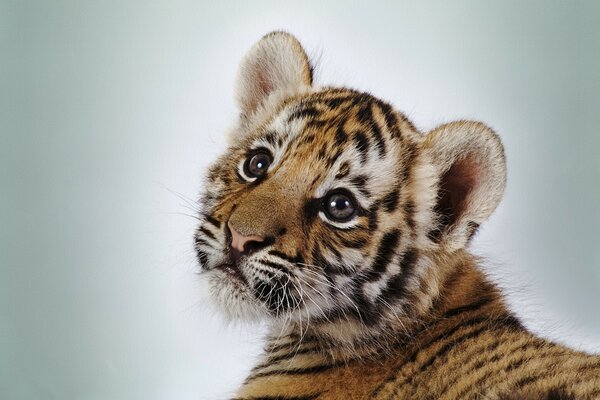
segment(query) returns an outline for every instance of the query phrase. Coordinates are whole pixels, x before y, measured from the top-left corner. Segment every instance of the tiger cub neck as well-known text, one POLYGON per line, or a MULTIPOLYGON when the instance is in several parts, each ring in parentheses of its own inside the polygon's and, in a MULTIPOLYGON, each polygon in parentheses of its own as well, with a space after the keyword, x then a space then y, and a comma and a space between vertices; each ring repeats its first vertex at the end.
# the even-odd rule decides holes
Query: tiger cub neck
POLYGON ((379 311, 378 323, 371 325, 366 323, 364 318, 346 315, 338 319, 313 322, 309 320, 294 322, 278 322, 273 324, 265 349, 265 362, 272 358, 273 354, 282 353, 274 359, 282 358, 286 350, 293 350, 292 361, 299 360, 298 354, 317 354, 325 360, 333 362, 342 360, 346 362, 355 359, 376 359, 381 361, 382 357, 397 357, 410 350, 415 344, 427 339, 433 329, 450 324, 460 325, 472 320, 495 319, 521 329, 520 323, 508 309, 499 290, 478 268, 476 258, 465 251, 458 251, 450 255, 431 257, 425 257, 432 268, 422 275, 419 288, 402 302, 395 305, 390 301, 379 311))

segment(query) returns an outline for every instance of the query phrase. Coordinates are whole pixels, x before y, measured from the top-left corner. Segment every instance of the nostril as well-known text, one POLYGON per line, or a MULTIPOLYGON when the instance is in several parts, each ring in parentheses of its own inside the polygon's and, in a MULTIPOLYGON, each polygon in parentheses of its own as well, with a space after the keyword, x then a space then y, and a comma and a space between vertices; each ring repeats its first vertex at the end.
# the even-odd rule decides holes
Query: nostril
POLYGON ((268 247, 274 243, 275 241, 273 237, 268 237, 259 241, 251 240, 244 243, 243 254, 248 256, 256 252, 268 247))
POLYGON ((247 241, 244 245, 243 250, 243 254, 248 256, 264 248, 269 245, 264 241, 247 241))

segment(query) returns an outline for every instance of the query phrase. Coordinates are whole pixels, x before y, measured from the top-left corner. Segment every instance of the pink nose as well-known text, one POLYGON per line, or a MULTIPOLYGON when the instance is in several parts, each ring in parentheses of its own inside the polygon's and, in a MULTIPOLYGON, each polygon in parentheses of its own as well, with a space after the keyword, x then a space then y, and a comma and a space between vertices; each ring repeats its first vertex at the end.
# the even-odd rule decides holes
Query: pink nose
POLYGON ((228 222, 228 226, 231 234, 231 250, 233 258, 236 262, 244 255, 249 255, 255 251, 263 247, 262 244, 266 241, 263 237, 256 235, 245 236, 236 231, 232 226, 230 222, 228 222))

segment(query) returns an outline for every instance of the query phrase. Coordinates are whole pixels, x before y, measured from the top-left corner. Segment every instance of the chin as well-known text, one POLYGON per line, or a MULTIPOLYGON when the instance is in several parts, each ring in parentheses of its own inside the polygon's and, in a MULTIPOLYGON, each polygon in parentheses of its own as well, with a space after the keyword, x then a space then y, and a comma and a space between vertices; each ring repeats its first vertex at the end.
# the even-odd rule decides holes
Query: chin
POLYGON ((243 281, 222 269, 214 269, 206 273, 206 278, 210 288, 210 298, 219 311, 229 321, 259 322, 269 317, 268 313, 264 306, 253 296, 246 282, 243 281))

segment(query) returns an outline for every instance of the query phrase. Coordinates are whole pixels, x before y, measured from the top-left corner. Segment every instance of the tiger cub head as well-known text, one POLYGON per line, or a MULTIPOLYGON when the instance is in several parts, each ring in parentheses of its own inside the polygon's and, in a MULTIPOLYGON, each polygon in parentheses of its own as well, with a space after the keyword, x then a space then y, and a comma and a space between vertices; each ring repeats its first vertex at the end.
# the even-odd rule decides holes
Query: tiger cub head
POLYGON ((480 224, 487 219, 499 203, 505 186, 505 163, 501 141, 492 130, 481 122, 462 121, 446 124, 423 134, 401 113, 370 94, 343 88, 320 87, 313 84, 311 63, 299 42, 286 32, 272 32, 255 44, 243 59, 237 76, 236 99, 240 109, 239 120, 230 134, 228 149, 209 169, 201 204, 201 221, 195 234, 195 249, 204 274, 208 277, 213 298, 229 316, 244 318, 266 317, 278 321, 306 323, 325 329, 338 322, 352 325, 352 329, 367 329, 393 318, 414 316, 427 310, 438 290, 439 278, 451 258, 460 254, 480 224))

